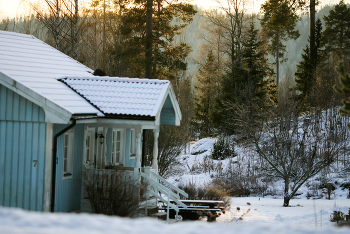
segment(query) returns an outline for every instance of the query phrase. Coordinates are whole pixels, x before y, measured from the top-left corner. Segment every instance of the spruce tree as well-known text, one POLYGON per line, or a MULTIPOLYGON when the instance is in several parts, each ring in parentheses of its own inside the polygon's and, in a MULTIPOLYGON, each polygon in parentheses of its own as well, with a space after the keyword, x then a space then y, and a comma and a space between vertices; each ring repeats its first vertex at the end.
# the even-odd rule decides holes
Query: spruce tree
POLYGON ((259 39, 258 30, 255 29, 254 22, 252 21, 244 39, 242 45, 243 45, 241 57, 242 61, 241 65, 233 64, 230 70, 222 79, 221 87, 222 87, 220 99, 217 104, 216 109, 214 113, 215 123, 220 124, 228 134, 236 133, 241 121, 245 121, 242 112, 251 119, 251 124, 253 124, 272 106, 277 102, 276 93, 277 95, 277 88, 273 82, 274 74, 266 58, 268 53, 263 48, 264 41, 259 39))
POLYGON ((212 117, 216 99, 218 96, 218 86, 220 77, 217 64, 214 56, 212 51, 209 51, 205 63, 201 65, 197 76, 197 80, 195 100, 195 107, 194 114, 195 120, 198 124, 199 129, 201 133, 201 137, 205 137, 212 136, 213 132, 213 126, 212 117))
MULTIPOLYGON (((348 97, 347 100, 345 99, 342 100, 343 106, 339 111, 342 116, 350 116, 350 76, 347 72, 346 74, 342 61, 336 69, 339 74, 339 76, 340 82, 343 87, 339 88, 335 85, 333 87, 336 92, 344 95, 348 97)), ((350 124, 348 124, 349 129, 350 128, 350 124)))
POLYGON ((312 93, 317 81, 316 72, 318 65, 322 62, 323 58, 322 41, 322 24, 320 19, 317 19, 314 33, 315 43, 313 47, 315 51, 313 61, 311 61, 310 56, 310 49, 308 44, 304 50, 303 49, 302 59, 297 66, 297 70, 295 74, 295 79, 296 85, 294 89, 299 91, 299 93, 295 95, 294 99, 298 102, 301 110, 305 108, 308 105, 315 105, 312 101, 312 93))

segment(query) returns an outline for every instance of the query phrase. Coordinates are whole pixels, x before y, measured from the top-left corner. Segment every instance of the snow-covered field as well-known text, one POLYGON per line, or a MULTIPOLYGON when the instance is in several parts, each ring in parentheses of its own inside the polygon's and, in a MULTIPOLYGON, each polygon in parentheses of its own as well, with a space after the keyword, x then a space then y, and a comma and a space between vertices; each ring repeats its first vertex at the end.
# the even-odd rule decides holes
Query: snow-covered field
POLYGON ((75 234, 79 233, 90 234, 100 233, 129 234, 139 233, 152 234, 164 233, 169 234, 211 234, 215 233, 274 234, 279 234, 283 233, 290 234, 333 233, 346 234, 350 233, 350 227, 337 228, 329 221, 329 217, 335 206, 337 210, 347 212, 350 204, 350 200, 344 198, 340 198, 333 200, 318 200, 296 199, 291 201, 291 207, 282 207, 282 199, 264 198, 250 197, 244 198, 232 198, 231 203, 231 209, 219 218, 216 223, 208 223, 203 221, 181 222, 170 224, 154 219, 146 218, 132 219, 128 218, 110 217, 102 215, 82 214, 56 214, 24 211, 19 209, 4 208, 0 208, 0 233, 3 234, 35 234, 75 234), (236 207, 240 208, 239 212, 236 207), (251 205, 247 205, 248 201, 251 205), (242 220, 238 219, 242 216, 242 220))

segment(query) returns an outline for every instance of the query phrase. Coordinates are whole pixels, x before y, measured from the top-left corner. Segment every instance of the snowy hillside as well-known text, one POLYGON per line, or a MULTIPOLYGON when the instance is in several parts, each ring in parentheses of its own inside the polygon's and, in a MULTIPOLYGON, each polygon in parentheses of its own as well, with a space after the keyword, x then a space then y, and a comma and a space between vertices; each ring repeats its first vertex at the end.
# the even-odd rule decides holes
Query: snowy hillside
MULTIPOLYGON (((247 187, 261 186, 257 193, 251 192, 250 196, 260 197, 264 196, 276 198, 283 198, 283 193, 284 185, 282 180, 275 179, 270 181, 264 181, 264 177, 259 177, 260 173, 258 166, 260 162, 260 158, 255 152, 253 147, 246 147, 242 145, 236 145, 235 149, 236 157, 230 158, 223 160, 214 160, 210 158, 213 150, 213 145, 216 139, 212 138, 207 138, 191 143, 191 149, 189 154, 182 153, 179 158, 182 173, 166 179, 179 187, 193 182, 197 186, 204 186, 210 184, 214 177, 227 170, 236 172, 238 177, 244 182, 247 187), (253 185, 248 177, 252 177, 255 181, 253 185)), ((336 162, 329 168, 322 171, 317 175, 306 182, 298 191, 297 199, 310 197, 313 198, 321 198, 325 199, 326 193, 323 183, 331 183, 335 186, 335 190, 332 190, 331 199, 344 196, 346 197, 348 193, 348 189, 340 186, 350 180, 350 168, 348 163, 336 162)))

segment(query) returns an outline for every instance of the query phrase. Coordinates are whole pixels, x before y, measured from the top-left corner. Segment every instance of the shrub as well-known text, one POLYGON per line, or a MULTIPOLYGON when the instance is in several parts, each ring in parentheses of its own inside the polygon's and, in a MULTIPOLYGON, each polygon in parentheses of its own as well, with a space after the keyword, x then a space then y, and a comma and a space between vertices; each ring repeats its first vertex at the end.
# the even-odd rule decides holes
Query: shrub
POLYGON ((212 155, 212 158, 218 160, 222 160, 227 158, 234 157, 236 156, 233 145, 231 141, 228 137, 219 137, 219 139, 214 144, 212 155))
POLYGON ((180 185, 179 188, 186 192, 189 196, 188 199, 191 200, 220 200, 224 201, 224 207, 226 208, 230 205, 229 201, 228 194, 223 188, 220 184, 218 184, 212 183, 206 186, 202 187, 196 186, 194 182, 188 182, 190 183, 184 185, 180 185))
POLYGON ((125 172, 110 169, 112 170, 105 170, 101 171, 93 170, 84 170, 84 185, 85 193, 91 204, 93 212, 102 214, 122 216, 123 217, 136 215, 139 211, 139 203, 144 200, 142 196, 146 190, 147 186, 146 184, 141 184, 140 181, 134 180, 132 174, 128 174, 125 172))
POLYGON ((337 223, 341 221, 344 221, 345 219, 345 214, 343 212, 339 211, 333 211, 333 212, 330 217, 330 221, 333 222, 337 222, 337 223))

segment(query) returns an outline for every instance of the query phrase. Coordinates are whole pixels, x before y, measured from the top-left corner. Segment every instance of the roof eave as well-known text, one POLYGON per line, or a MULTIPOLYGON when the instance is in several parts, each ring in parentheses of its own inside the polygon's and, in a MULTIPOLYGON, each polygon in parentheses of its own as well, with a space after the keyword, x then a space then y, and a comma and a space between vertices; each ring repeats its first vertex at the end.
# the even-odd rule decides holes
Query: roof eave
POLYGON ((4 85, 7 88, 22 96, 30 101, 43 108, 45 112, 45 122, 52 123, 67 124, 70 120, 73 114, 62 108, 56 104, 30 89, 19 82, 16 81, 0 71, 0 84, 4 85))

